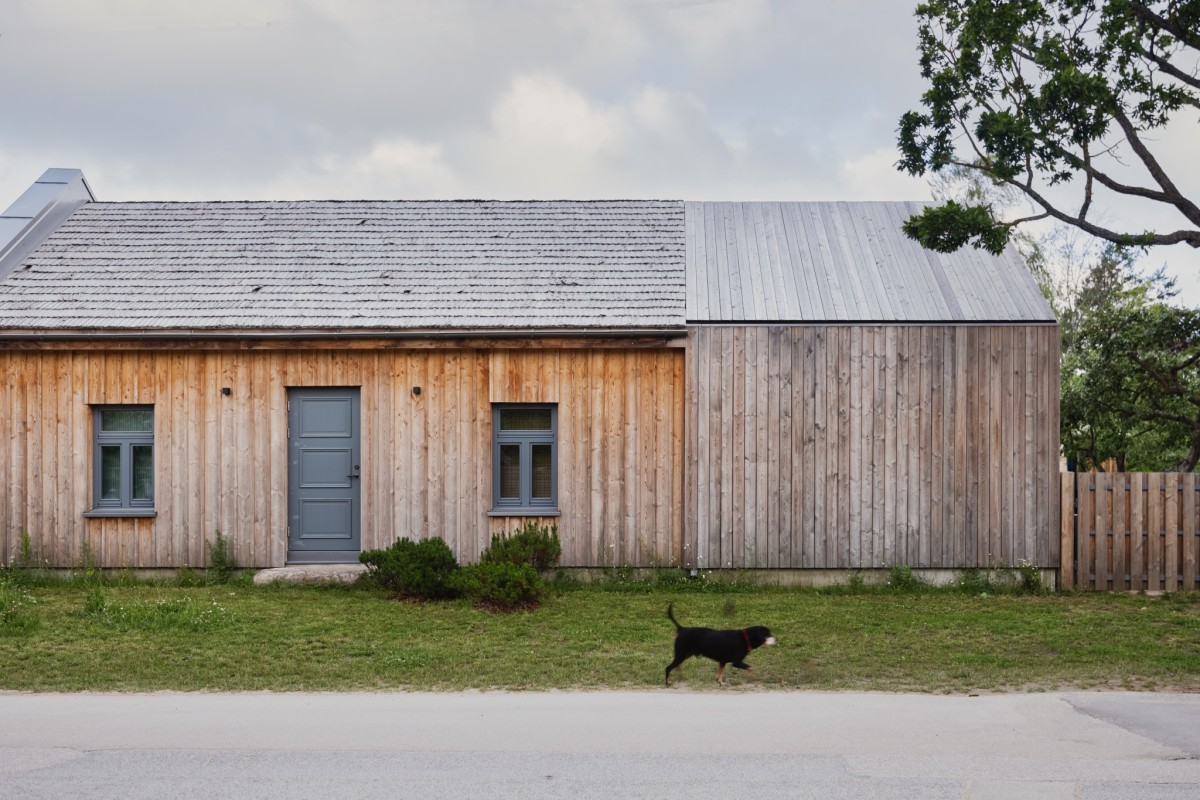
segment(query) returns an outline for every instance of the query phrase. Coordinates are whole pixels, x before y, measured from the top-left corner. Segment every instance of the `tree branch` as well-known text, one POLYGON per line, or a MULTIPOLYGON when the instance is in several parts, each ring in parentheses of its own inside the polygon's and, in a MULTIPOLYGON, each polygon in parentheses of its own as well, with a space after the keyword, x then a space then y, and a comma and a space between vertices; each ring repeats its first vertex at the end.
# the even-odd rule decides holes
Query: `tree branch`
POLYGON ((1043 208, 1048 215, 1063 222, 1077 227, 1086 232, 1109 241, 1118 242, 1130 240, 1149 245, 1164 245, 1184 243, 1200 249, 1200 230, 1180 230, 1167 234, 1150 233, 1136 234, 1120 233, 1073 216, 1057 209, 1035 189, 1015 181, 988 173, 995 179, 1018 188, 1043 208))
MULTIPOLYGON (((1138 50, 1139 54, 1155 63, 1162 72, 1196 89, 1200 89, 1200 78, 1187 73, 1177 67, 1164 57, 1139 46, 1138 50)), ((1200 107, 1200 99, 1190 98, 1186 101, 1189 105, 1200 107)))
MULTIPOLYGON (((1175 198, 1162 191, 1119 183, 1106 174, 1079 160, 1078 165, 1081 170, 1107 188, 1118 193, 1170 204, 1175 198)), ((1068 161, 1077 157, 1064 151, 1063 155, 1068 161)))
POLYGON ((1085 167, 1085 176, 1084 199, 1078 214, 1079 219, 1085 219, 1092 202, 1094 179, 1094 171, 1091 165, 1091 158, 1086 141, 1083 145, 1083 163, 1085 167))
POLYGON ((1191 222, 1200 228, 1200 207, 1183 196, 1153 155, 1141 140, 1136 129, 1122 109, 1116 108, 1113 113, 1114 118, 1125 133, 1127 141, 1155 180, 1170 197, 1163 201, 1175 207, 1191 222))
POLYGON ((1197 33, 1175 23, 1169 19, 1155 13, 1138 0, 1132 0, 1126 5, 1135 16, 1155 27, 1172 35, 1181 43, 1194 49, 1200 49, 1200 34, 1197 33))

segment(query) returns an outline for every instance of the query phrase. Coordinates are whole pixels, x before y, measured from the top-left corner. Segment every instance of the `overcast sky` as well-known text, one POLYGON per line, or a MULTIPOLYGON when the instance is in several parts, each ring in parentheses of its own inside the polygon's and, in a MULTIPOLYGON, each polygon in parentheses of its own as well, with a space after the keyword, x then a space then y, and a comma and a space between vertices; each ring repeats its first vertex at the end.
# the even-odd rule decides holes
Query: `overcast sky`
MULTIPOLYGON (((0 21, 0 208, 6 207, 48 167, 80 167, 100 200, 511 198, 664 198, 706 200, 879 200, 928 198, 928 186, 895 170, 895 126, 902 112, 918 107, 923 85, 918 73, 912 0, 154 0, 7 0, 0 21)), ((1182 275, 1189 303, 1200 304, 1200 257, 1181 250, 1155 252, 1154 263, 1168 262, 1182 275)), ((1173 146, 1194 151, 1197 129, 1191 119, 1173 146)), ((1200 185, 1200 159, 1188 158, 1194 185, 1200 185)))

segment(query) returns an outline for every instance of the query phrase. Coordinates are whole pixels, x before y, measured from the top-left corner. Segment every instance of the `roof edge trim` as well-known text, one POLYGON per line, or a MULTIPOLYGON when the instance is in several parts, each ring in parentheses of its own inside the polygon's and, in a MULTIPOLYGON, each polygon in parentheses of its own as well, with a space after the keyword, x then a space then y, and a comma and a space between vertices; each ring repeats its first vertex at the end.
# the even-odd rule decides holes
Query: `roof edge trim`
POLYGON ((441 339, 448 340, 478 338, 510 339, 557 338, 587 339, 652 337, 669 339, 687 337, 687 328, 683 326, 665 327, 619 328, 566 328, 496 329, 476 328, 404 329, 327 329, 319 328, 297 329, 207 329, 203 328, 181 329, 0 329, 0 341, 128 340, 151 341, 174 340, 225 340, 356 339, 441 339))
POLYGON ((924 327, 1013 326, 1031 327, 1038 326, 1059 326, 1059 321, 1053 318, 1047 319, 1002 318, 994 319, 894 319, 867 318, 865 319, 775 320, 688 320, 688 326, 701 328, 724 327, 887 327, 920 326, 924 327))
POLYGON ((0 216, 0 281, 8 275, 60 225, 82 205, 95 201, 95 196, 80 169, 50 168, 0 216))

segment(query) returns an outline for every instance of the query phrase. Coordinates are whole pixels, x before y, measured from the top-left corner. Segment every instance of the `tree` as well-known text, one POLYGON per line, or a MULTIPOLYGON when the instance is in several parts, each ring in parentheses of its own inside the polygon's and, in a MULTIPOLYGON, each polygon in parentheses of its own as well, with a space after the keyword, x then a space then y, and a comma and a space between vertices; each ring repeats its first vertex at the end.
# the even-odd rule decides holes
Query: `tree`
POLYGON ((907 234, 929 248, 949 253, 969 243, 999 254, 1017 225, 1039 219, 1053 219, 1115 244, 1139 246, 1184 243, 1200 248, 1200 206, 1173 181, 1168 167, 1153 150, 1153 132, 1166 126, 1178 112, 1200 111, 1200 0, 930 0, 918 6, 920 66, 930 86, 921 99, 925 110, 906 112, 899 123, 900 168, 916 176, 957 167, 981 172, 994 182, 1022 193, 1033 206, 1027 215, 1003 219, 989 203, 947 201, 911 218, 904 227, 907 234), (1174 211, 1180 217, 1175 230, 1130 230, 1104 222, 1104 201, 1120 196, 1174 211), (1124 159, 1140 168, 1141 176, 1127 176, 1124 159))
POLYGON ((1110 247, 1093 266, 1076 300, 1071 325, 1064 324, 1062 376, 1061 431, 1064 452, 1086 466, 1098 466, 1109 458, 1117 459, 1117 469, 1194 471, 1200 461, 1200 310, 1184 308, 1165 302, 1175 294, 1173 283, 1160 272, 1144 278, 1132 267, 1133 253, 1110 247))

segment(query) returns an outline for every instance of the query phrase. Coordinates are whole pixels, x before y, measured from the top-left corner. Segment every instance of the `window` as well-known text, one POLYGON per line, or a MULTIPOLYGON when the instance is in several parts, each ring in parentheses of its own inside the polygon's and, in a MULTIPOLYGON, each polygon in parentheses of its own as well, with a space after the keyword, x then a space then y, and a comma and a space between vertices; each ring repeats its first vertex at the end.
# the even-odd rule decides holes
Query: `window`
POLYGON ((93 509, 87 516, 121 516, 152 515, 154 503, 154 433, 153 406, 102 406, 94 408, 93 509))
POLYGON ((496 405, 493 414, 493 515, 557 515, 557 407, 552 405, 496 405))

